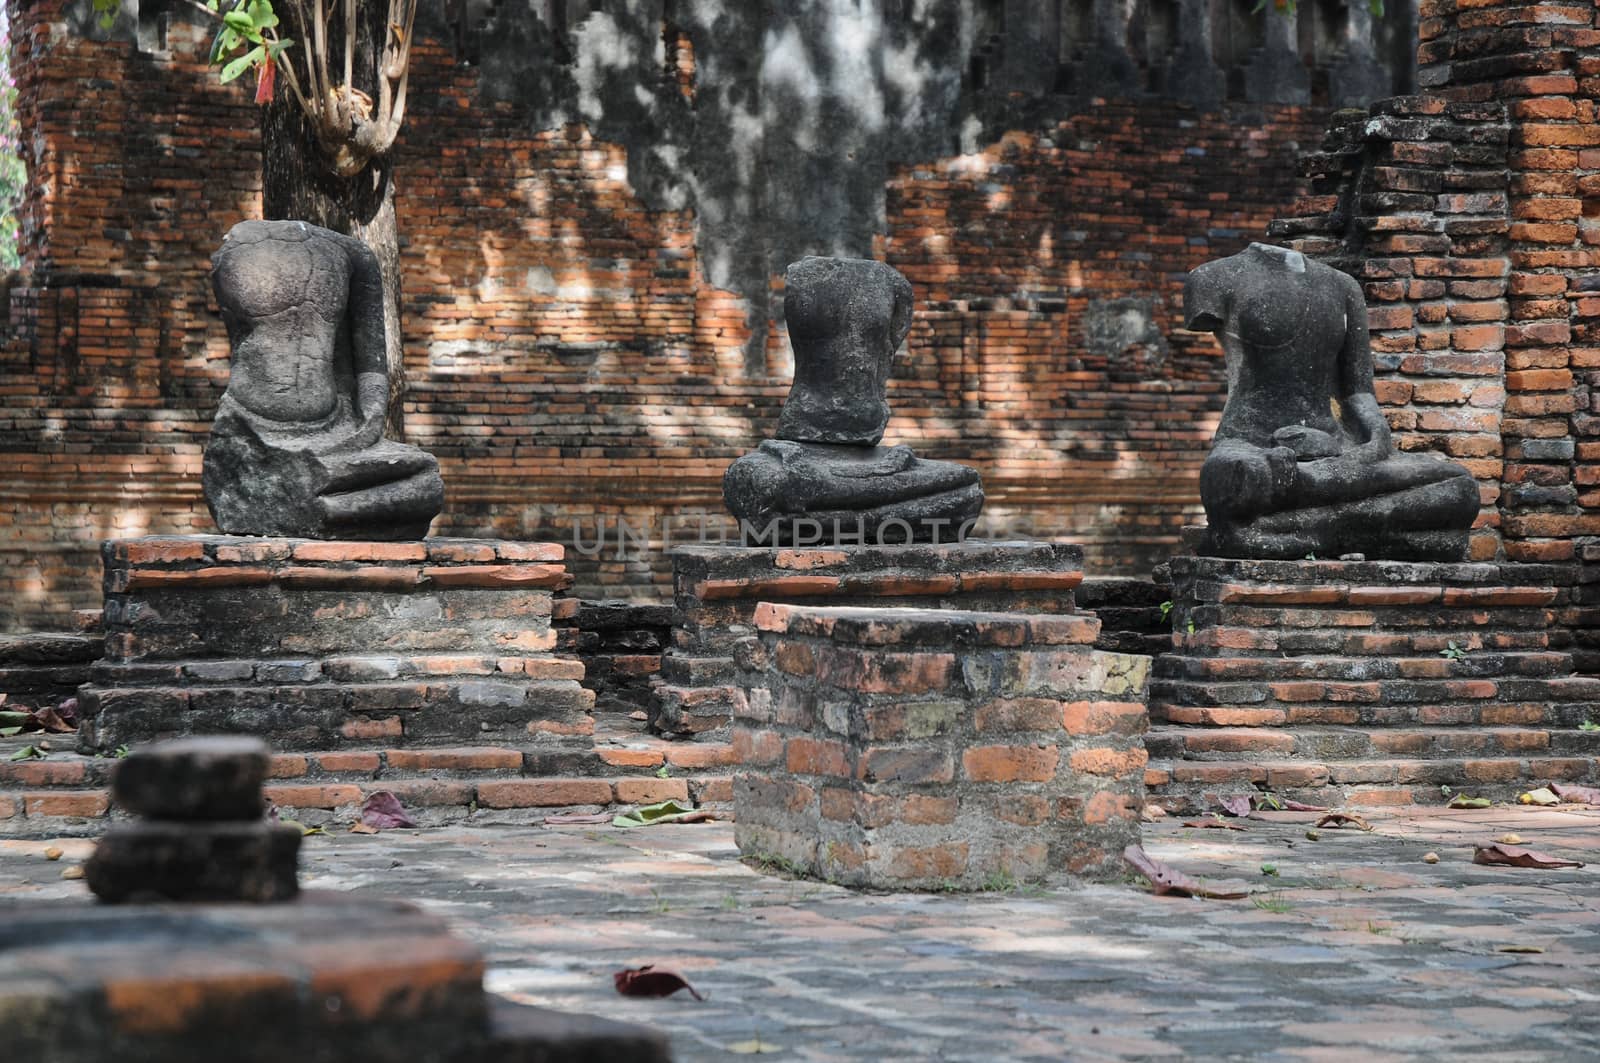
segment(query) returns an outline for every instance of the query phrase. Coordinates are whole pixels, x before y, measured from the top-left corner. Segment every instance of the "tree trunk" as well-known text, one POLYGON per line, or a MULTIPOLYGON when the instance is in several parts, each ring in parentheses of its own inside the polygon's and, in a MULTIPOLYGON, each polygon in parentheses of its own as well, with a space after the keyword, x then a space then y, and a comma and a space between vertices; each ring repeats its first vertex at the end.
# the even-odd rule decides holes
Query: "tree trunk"
MULTIPOLYGON (((375 254, 382 270, 385 298, 385 334, 390 396, 386 420, 386 436, 403 439, 403 397, 405 382, 399 308, 401 294, 398 237, 391 155, 381 156, 355 177, 345 179, 334 174, 291 93, 280 79, 275 99, 264 108, 262 120, 263 172, 263 213, 266 220, 302 220, 361 239, 375 254)), ((358 31, 354 65, 354 85, 375 97, 386 6, 368 0, 358 5, 358 31)), ((296 41, 297 69, 308 51, 309 38, 295 22, 292 5, 279 5, 286 36, 296 41)), ((342 77, 342 44, 330 41, 330 67, 342 77)), ((333 35, 342 43, 342 33, 333 35)))

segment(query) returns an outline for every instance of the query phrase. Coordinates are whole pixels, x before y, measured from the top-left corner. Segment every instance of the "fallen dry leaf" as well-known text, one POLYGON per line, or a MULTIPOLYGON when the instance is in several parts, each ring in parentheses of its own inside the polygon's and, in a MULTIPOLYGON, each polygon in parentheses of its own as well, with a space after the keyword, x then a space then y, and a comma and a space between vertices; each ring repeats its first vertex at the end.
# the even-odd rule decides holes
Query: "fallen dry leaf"
POLYGON ((76 880, 84 878, 85 873, 83 867, 78 865, 74 865, 63 869, 60 875, 61 878, 67 880, 76 880))
POLYGON ((614 973, 614 985, 619 994, 628 996, 649 997, 666 997, 686 988, 696 1001, 706 999, 678 973, 656 969, 653 964, 637 968, 628 968, 614 973))
POLYGON ((1251 797, 1246 795, 1234 795, 1218 798, 1217 802, 1220 808, 1229 815, 1240 817, 1248 816, 1253 810, 1253 803, 1251 797))
POLYGON ((63 850, 58 847, 52 846, 45 849, 43 854, 48 861, 58 861, 63 855, 63 850))
POLYGON ((1323 812, 1328 811, 1327 806, 1319 806, 1303 803, 1290 799, 1278 798, 1279 802, 1283 810, 1301 812, 1323 812))
POLYGON ((1353 813, 1335 812, 1329 812, 1319 818, 1315 824, 1317 828, 1327 827, 1334 828, 1340 828, 1346 825, 1354 826, 1363 831, 1369 831, 1373 829, 1370 823, 1361 816, 1353 813))
POLYGON ((355 822, 350 829, 350 833, 358 834, 373 835, 380 833, 379 828, 374 827, 364 822, 355 822))
POLYGON ((1558 796, 1563 803, 1577 803, 1593 805, 1600 805, 1600 788, 1553 783, 1548 788, 1558 796))
POLYGON ((1452 809, 1482 809, 1492 807, 1491 799, 1480 797, 1470 797, 1464 794, 1456 794, 1445 807, 1452 809))
POLYGON ((1433 852, 1428 852, 1423 855, 1422 860, 1424 863, 1431 864, 1438 864, 1440 859, 1437 853, 1433 852))
POLYGON ((1124 850, 1123 857, 1128 864, 1150 881, 1154 893, 1159 895, 1171 893, 1180 896, 1188 896, 1226 900, 1242 899, 1248 895, 1246 891, 1218 891, 1205 886, 1200 882, 1153 859, 1139 845, 1130 845, 1124 850))
POLYGON ((1156 822, 1166 818, 1168 814, 1166 810, 1158 805, 1146 804, 1141 813, 1141 820, 1144 822, 1156 822))
POLYGON ((1514 833, 1507 833, 1496 838, 1495 842, 1513 845, 1520 845, 1523 840, 1520 836, 1514 833))
POLYGON ((1548 788, 1540 788, 1520 794, 1517 801, 1522 804, 1544 806, 1554 805, 1560 803, 1560 798, 1548 788))
POLYGON ((1582 862, 1562 859, 1540 852, 1498 843, 1475 847, 1473 862, 1484 865, 1496 865, 1543 869, 1578 868, 1585 866, 1582 862))
POLYGON ((369 794, 363 804, 361 812, 361 822, 376 829, 411 828, 417 826, 400 803, 399 799, 391 791, 379 790, 369 794))
POLYGON ((1236 831, 1247 831, 1244 827, 1218 819, 1207 819, 1182 822, 1182 826, 1188 828, 1221 829, 1236 831))

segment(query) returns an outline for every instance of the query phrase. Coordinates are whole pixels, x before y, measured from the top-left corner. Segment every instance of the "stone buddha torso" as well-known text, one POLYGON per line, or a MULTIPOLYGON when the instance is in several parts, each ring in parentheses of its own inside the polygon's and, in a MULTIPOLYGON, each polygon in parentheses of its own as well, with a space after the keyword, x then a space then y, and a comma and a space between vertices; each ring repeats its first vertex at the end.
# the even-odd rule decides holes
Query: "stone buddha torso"
POLYGON ((1201 494, 1208 521, 1207 551, 1227 556, 1272 558, 1336 557, 1355 553, 1374 558, 1461 559, 1480 502, 1476 483, 1464 467, 1427 455, 1397 454, 1375 395, 1364 299, 1355 279, 1291 251, 1255 243, 1238 255, 1205 264, 1189 276, 1183 303, 1189 327, 1217 333, 1227 358, 1228 399, 1201 475, 1201 494))
POLYGON ((405 539, 422 537, 442 506, 443 488, 435 458, 420 449, 382 438, 388 393, 382 282, 376 259, 361 241, 302 222, 244 222, 234 227, 213 259, 213 284, 232 346, 230 377, 207 443, 203 469, 205 496, 219 528, 228 533, 339 539, 405 539))
POLYGON ((890 416, 886 390, 893 356, 911 328, 912 289, 903 276, 885 264, 869 260, 810 257, 786 270, 785 318, 795 356, 795 380, 780 416, 776 436, 734 463, 724 477, 724 498, 730 510, 760 542, 860 542, 955 541, 976 521, 984 501, 977 471, 959 464, 919 459, 908 447, 880 445, 890 416))

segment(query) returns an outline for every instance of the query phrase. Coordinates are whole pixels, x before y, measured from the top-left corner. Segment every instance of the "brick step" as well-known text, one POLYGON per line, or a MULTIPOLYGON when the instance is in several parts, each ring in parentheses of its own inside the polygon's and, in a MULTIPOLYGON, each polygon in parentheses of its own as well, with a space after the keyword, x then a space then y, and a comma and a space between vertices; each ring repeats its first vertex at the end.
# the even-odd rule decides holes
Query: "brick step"
POLYGON ((1309 726, 1289 730, 1243 727, 1155 727, 1146 734, 1146 747, 1151 757, 1181 760, 1268 760, 1288 756, 1312 759, 1336 758, 1397 757, 1424 760, 1478 757, 1527 756, 1558 758, 1592 758, 1600 754, 1600 732, 1508 727, 1439 729, 1323 727, 1309 726))
MULTIPOLYGON (((541 815, 568 809, 589 811, 651 803, 670 799, 723 808, 732 801, 732 776, 703 774, 665 778, 638 775, 609 777, 526 777, 446 779, 401 772, 390 777, 348 783, 327 779, 268 782, 266 798, 278 807, 281 815, 314 825, 354 823, 365 796, 380 789, 393 792, 421 826, 436 826, 468 818, 534 809, 541 815)), ((0 837, 97 835, 113 815, 108 788, 29 788, 0 786, 0 837)))
POLYGON ((1149 717, 1153 725, 1169 724, 1203 728, 1222 727, 1343 726, 1380 727, 1486 727, 1520 725, 1573 730, 1588 721, 1600 722, 1600 703, 1585 701, 1548 702, 1537 699, 1513 703, 1496 699, 1434 703, 1311 702, 1285 705, 1250 705, 1178 704, 1152 698, 1149 717))
POLYGON ((1357 681, 1307 679, 1219 681, 1152 679, 1150 686, 1150 703, 1211 706, 1232 705, 1266 707, 1294 707, 1313 702, 1395 704, 1445 703, 1466 700, 1498 700, 1508 702, 1600 702, 1600 679, 1575 676, 1532 678, 1517 676, 1498 676, 1491 678, 1423 679, 1377 679, 1357 681))
POLYGON ((718 736, 727 734, 733 714, 746 702, 743 690, 731 684, 699 687, 662 684, 655 688, 656 697, 652 701, 652 726, 660 732, 688 737, 705 735, 718 736))
POLYGON ((1428 656, 1369 656, 1323 655, 1286 657, 1280 656, 1231 656, 1199 657, 1173 653, 1162 656, 1156 663, 1152 675, 1152 683, 1191 680, 1215 682, 1237 678, 1250 681, 1297 680, 1334 680, 1358 682, 1380 680, 1447 680, 1510 677, 1558 677, 1571 675, 1571 655, 1550 651, 1479 651, 1453 659, 1436 653, 1428 656))
POLYGON ((660 672, 663 683, 671 686, 698 687, 731 683, 737 671, 735 660, 730 656, 693 656, 672 653, 662 656, 660 672))
POLYGON ((1193 634, 1177 629, 1172 638, 1178 650, 1201 651, 1227 650, 1233 656, 1323 655, 1357 657, 1436 656, 1452 642, 1469 654, 1480 652, 1537 651, 1549 648, 1549 634, 1544 625, 1523 629, 1485 629, 1480 626, 1449 627, 1439 626, 1411 633, 1365 628, 1267 628, 1256 626, 1218 625, 1197 629, 1193 634))
POLYGON ((486 732, 505 743, 537 733, 552 738, 586 734, 596 695, 578 684, 582 663, 549 658, 530 658, 528 673, 470 674, 364 682, 227 685, 198 685, 192 680, 164 687, 85 685, 78 694, 85 739, 104 752, 171 733, 226 733, 259 735, 278 748, 328 749, 370 740, 471 742, 486 732), (567 673, 568 679, 533 678, 548 671, 567 673))
POLYGON ((1151 759, 1146 768, 1147 799, 1172 812, 1186 813, 1214 809, 1219 796, 1269 792, 1277 796, 1329 807, 1345 805, 1442 805, 1457 793, 1511 802, 1521 792, 1553 782, 1571 782, 1591 785, 1600 780, 1600 769, 1592 757, 1489 757, 1478 759, 1457 759, 1199 760, 1151 759))

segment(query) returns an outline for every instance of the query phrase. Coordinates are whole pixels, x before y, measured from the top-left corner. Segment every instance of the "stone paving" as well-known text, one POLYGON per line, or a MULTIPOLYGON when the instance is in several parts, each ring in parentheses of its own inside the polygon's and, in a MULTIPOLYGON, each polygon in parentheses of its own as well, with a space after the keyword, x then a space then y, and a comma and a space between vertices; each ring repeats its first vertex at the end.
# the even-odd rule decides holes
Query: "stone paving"
MULTIPOLYGON (((671 1032, 679 1060, 739 1059, 758 1053, 793 1060, 1083 1060, 1152 1058, 1381 1061, 1402 1059, 1575 1060, 1600 1058, 1600 868, 1541 870, 1473 866, 1471 845, 1515 832, 1527 847, 1582 860, 1600 859, 1600 809, 1500 807, 1488 810, 1373 812, 1374 831, 1324 829, 1309 840, 1310 815, 1281 813, 1241 821, 1247 832, 1193 829, 1171 820, 1146 827, 1147 851, 1210 884, 1241 883, 1252 898, 1228 902, 1155 897, 1133 883, 1004 889, 977 894, 869 894, 755 871, 740 862, 729 823, 674 825, 626 831, 604 826, 459 826, 450 829, 307 837, 301 878, 308 888, 371 890, 418 900, 489 950, 489 986, 522 1001, 650 1023, 671 1032), (630 999, 614 994, 611 972, 648 962, 681 970, 708 998, 630 999)), ((84 896, 82 884, 59 876, 87 854, 89 842, 68 840, 60 863, 46 862, 44 841, 0 841, 0 918, 25 918, 30 898, 84 896)))

